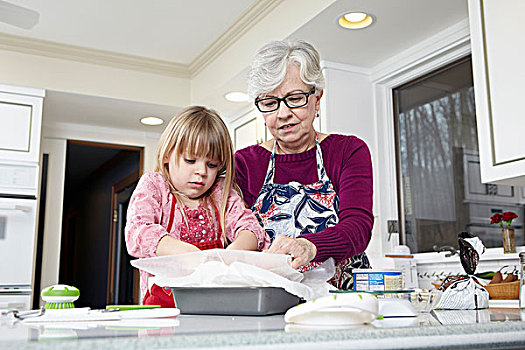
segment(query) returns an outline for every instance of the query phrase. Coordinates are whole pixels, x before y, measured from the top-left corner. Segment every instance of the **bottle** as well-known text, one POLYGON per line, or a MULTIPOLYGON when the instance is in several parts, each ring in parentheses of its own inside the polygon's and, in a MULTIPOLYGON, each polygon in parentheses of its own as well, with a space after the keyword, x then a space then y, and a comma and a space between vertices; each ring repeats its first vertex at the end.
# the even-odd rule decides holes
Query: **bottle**
POLYGON ((521 252, 520 255, 520 310, 521 308, 523 312, 525 308, 525 256, 525 252, 521 252))

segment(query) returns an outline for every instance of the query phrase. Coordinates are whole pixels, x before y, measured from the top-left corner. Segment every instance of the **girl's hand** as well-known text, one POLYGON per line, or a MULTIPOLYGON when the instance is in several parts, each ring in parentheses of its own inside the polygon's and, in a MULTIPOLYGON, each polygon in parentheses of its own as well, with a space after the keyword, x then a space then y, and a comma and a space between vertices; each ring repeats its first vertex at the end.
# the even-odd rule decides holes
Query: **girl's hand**
POLYGON ((287 254, 292 255, 292 268, 296 269, 302 266, 307 264, 314 259, 317 253, 317 249, 315 245, 307 239, 303 238, 291 238, 284 235, 278 235, 270 247, 267 251, 269 253, 274 253, 287 254))
POLYGON ((164 235, 160 240, 157 246, 156 253, 157 256, 163 256, 170 255, 187 253, 191 252, 200 251, 200 249, 193 245, 189 243, 179 240, 168 235, 164 235))
POLYGON ((248 230, 241 230, 238 234, 234 241, 226 247, 226 249, 235 250, 256 250, 258 246, 257 238, 254 233, 248 230))

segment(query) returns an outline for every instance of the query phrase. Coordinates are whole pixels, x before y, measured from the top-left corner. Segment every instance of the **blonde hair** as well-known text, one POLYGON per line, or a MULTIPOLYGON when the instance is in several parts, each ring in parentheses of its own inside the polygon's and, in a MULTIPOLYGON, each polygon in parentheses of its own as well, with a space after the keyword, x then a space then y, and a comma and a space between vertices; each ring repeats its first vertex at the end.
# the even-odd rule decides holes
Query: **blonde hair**
MULTIPOLYGON (((175 162, 179 161, 181 155, 206 157, 220 163, 214 185, 219 177, 224 177, 224 187, 220 201, 220 207, 219 222, 222 232, 221 240, 226 244, 225 216, 227 205, 227 200, 231 190, 235 186, 234 155, 232 142, 227 128, 224 122, 216 112, 201 106, 190 106, 178 113, 169 123, 159 139, 156 157, 156 166, 154 171, 159 172, 166 178, 178 204, 182 207, 181 195, 172 184, 168 171, 167 162, 172 152, 175 152, 175 162)), ((213 200, 209 190, 204 196, 204 200, 213 200)), ((186 215, 182 212, 187 225, 186 215)))

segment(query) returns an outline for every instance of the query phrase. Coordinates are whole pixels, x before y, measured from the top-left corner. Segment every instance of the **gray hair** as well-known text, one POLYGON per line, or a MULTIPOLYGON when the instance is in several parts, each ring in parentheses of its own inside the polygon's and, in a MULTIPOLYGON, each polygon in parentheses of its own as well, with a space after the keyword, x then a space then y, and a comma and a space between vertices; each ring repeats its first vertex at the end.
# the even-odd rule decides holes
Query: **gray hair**
POLYGON ((320 56, 316 49, 310 44, 301 40, 294 41, 274 41, 267 44, 258 50, 250 68, 248 79, 248 93, 252 98, 256 98, 260 95, 271 91, 278 87, 285 79, 287 68, 290 63, 296 64, 299 68, 301 80, 306 84, 315 86, 317 95, 324 88, 325 82, 320 65, 320 56))

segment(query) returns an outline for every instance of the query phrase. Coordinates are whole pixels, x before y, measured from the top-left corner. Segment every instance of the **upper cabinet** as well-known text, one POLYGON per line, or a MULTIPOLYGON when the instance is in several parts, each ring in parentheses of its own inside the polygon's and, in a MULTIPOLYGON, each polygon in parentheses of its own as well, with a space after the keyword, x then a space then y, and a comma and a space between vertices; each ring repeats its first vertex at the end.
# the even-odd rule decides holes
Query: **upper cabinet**
POLYGON ((0 161, 6 161, 27 162, 38 163, 39 159, 41 132, 43 99, 44 95, 44 90, 17 87, 5 85, 0 85, 0 161))
POLYGON ((480 155, 481 177, 482 181, 513 185, 525 186, 525 121, 523 102, 525 94, 525 47, 524 43, 525 33, 525 23, 522 18, 525 11, 525 0, 469 0, 469 13, 477 122, 480 155))
POLYGON ((261 143, 267 141, 267 132, 263 117, 257 110, 254 109, 234 120, 231 124, 232 140, 235 150, 238 150, 248 146, 261 143))

